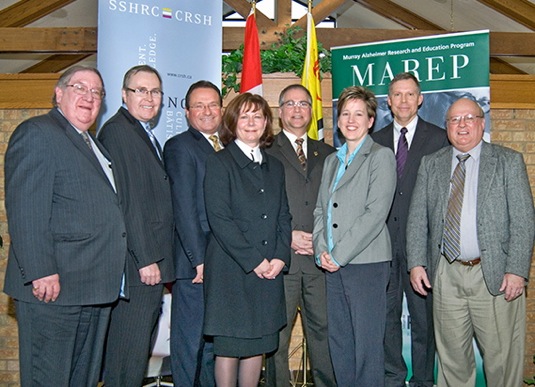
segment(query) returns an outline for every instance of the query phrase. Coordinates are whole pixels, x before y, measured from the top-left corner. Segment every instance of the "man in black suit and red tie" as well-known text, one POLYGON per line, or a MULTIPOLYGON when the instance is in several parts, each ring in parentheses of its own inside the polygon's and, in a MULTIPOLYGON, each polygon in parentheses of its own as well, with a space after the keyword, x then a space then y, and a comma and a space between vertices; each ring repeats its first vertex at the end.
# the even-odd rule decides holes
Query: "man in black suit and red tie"
POLYGON ((147 65, 139 65, 128 70, 124 77, 122 91, 123 105, 114 116, 107 121, 98 133, 98 138, 109 152, 114 162, 119 196, 122 203, 128 235, 128 254, 125 270, 126 286, 123 295, 113 306, 104 359, 104 382, 107 387, 140 386, 143 381, 150 355, 151 338, 160 314, 164 283, 173 282, 173 222, 170 183, 162 159, 162 150, 152 131, 162 104, 162 83, 158 71, 147 65))
POLYGON ((404 387, 407 374, 407 367, 402 355, 402 331, 401 322, 403 293, 406 295, 410 317, 411 334, 412 376, 409 381, 410 387, 432 387, 434 383, 434 370, 435 348, 432 317, 432 297, 423 298, 412 289, 407 269, 406 246, 406 228, 411 197, 421 159, 425 155, 430 154, 449 144, 445 130, 425 121, 418 116, 418 110, 423 101, 423 97, 418 79, 412 73, 400 73, 393 78, 389 86, 387 101, 395 121, 382 129, 371 134, 374 141, 393 150, 396 155, 398 167, 397 185, 393 203, 387 222, 392 242, 393 255, 390 280, 387 291, 387 317, 385 339, 385 386, 390 387, 404 387))
POLYGON ((110 154, 87 132, 97 117, 105 92, 101 76, 96 69, 76 65, 64 72, 56 84, 53 101, 55 107, 47 114, 29 119, 18 126, 11 137, 5 157, 5 201, 11 241, 4 290, 15 302, 19 332, 20 379, 23 387, 46 386, 96 386, 99 379, 104 342, 112 304, 120 295, 126 254, 126 227, 116 190, 110 154))

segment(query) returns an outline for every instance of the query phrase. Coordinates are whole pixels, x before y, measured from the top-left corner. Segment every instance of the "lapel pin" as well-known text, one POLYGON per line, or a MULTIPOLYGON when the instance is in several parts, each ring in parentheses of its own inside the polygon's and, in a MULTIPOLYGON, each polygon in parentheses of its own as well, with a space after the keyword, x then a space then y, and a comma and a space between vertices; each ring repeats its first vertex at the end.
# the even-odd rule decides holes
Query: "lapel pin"
POLYGON ((317 151, 313 151, 315 152, 313 153, 316 158, 318 156, 318 152, 317 151))

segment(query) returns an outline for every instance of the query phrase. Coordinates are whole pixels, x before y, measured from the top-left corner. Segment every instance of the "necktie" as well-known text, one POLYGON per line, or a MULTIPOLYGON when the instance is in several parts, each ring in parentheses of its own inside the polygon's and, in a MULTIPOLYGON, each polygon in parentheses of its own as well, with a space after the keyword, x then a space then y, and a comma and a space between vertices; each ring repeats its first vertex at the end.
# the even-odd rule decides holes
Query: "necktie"
POLYGON ((161 153, 161 148, 156 138, 153 133, 152 128, 151 128, 149 123, 146 123, 146 127, 145 128, 151 142, 157 154, 160 159, 162 158, 161 153))
POLYGON ((304 139, 302 138, 297 138, 295 141, 296 145, 297 143, 296 153, 303 170, 306 170, 307 164, 307 160, 303 150, 303 145, 304 139))
POLYGON ((89 148, 91 151, 92 149, 92 144, 89 137, 88 133, 86 131, 82 131, 81 133, 81 137, 82 135, 84 141, 89 148))
POLYGON ((214 150, 217 152, 218 152, 221 150, 222 150, 221 144, 220 144, 218 136, 214 134, 214 135, 209 136, 209 139, 212 141, 214 150))
POLYGON ((470 156, 469 154, 459 155, 457 157, 459 161, 455 169, 451 179, 451 188, 450 197, 448 202, 447 211, 444 228, 443 243, 443 252, 448 261, 452 262, 458 258, 460 254, 460 223, 464 192, 464 187, 466 171, 465 162, 470 156))
POLYGON ((398 141, 397 154, 396 152, 397 175, 399 179, 402 175, 407 158, 408 154, 408 143, 406 138, 406 134, 408 131, 404 126, 401 130, 401 134, 398 141))

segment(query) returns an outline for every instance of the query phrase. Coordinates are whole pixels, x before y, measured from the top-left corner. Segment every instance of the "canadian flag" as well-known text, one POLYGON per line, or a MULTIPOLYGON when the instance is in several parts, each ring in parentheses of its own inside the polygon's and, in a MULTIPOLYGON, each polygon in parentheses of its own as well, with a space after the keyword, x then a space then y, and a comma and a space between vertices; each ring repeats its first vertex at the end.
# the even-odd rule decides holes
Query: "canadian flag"
POLYGON ((244 51, 242 73, 240 88, 240 93, 251 92, 249 93, 262 95, 262 71, 260 55, 260 49, 255 14, 255 7, 253 6, 249 15, 246 21, 244 45, 244 51))

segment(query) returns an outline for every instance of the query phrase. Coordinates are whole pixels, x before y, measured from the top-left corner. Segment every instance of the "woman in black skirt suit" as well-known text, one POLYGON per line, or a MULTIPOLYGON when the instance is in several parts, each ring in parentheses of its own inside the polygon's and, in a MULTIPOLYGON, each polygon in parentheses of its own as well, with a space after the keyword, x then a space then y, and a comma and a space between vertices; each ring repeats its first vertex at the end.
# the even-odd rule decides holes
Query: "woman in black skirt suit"
POLYGON ((217 387, 235 387, 237 380, 240 387, 257 387, 262 365, 262 354, 277 350, 279 330, 286 324, 284 289, 282 271, 288 269, 290 258, 291 222, 284 183, 284 169, 279 161, 262 150, 273 141, 271 109, 263 98, 246 92, 232 100, 224 114, 220 137, 226 148, 210 156, 207 162, 205 182, 205 197, 207 213, 212 232, 207 251, 204 276, 206 304, 204 334, 214 337, 214 352, 216 356, 215 375, 217 387))

